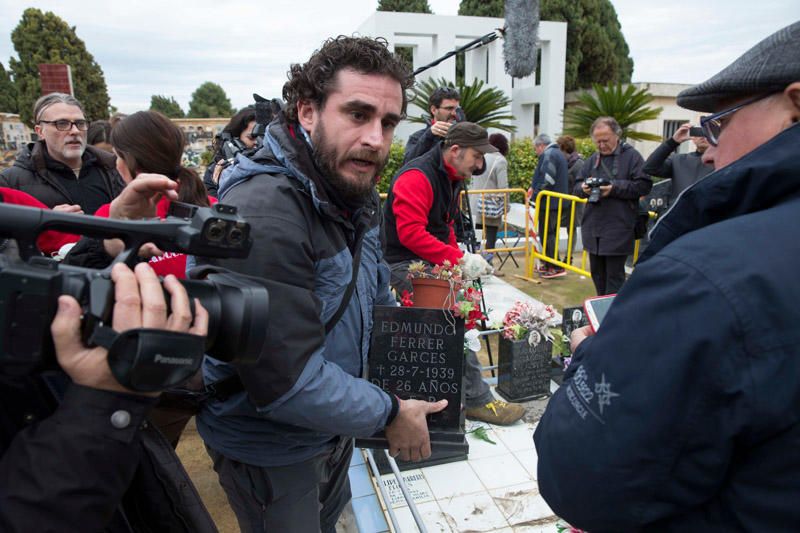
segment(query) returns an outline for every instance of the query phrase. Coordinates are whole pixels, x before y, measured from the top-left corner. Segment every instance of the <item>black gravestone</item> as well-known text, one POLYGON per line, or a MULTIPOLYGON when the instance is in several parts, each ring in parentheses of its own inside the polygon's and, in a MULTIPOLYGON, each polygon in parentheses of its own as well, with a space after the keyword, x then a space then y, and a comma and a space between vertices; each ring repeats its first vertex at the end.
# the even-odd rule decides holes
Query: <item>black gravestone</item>
POLYGON ((550 370, 553 346, 552 341, 544 339, 535 346, 531 346, 527 340, 511 340, 501 337, 499 343, 498 370, 498 379, 496 392, 508 401, 513 402, 525 401, 547 397, 550 393, 550 386, 551 374, 550 370))
MULTIPOLYGON (((454 317, 450 310, 388 306, 375 306, 374 318, 368 366, 368 378, 370 382, 402 399, 413 399, 429 401, 448 400, 448 406, 440 412, 428 416, 428 426, 433 450, 450 450, 465 453, 468 448, 464 436, 464 414, 461 408, 464 395, 463 385, 464 365, 464 320, 454 317)), ((369 438, 356 440, 356 446, 370 448, 387 448, 388 444, 382 432, 369 438)))
POLYGON ((588 321, 586 317, 583 307, 569 307, 562 310, 562 330, 565 336, 569 338, 572 332, 576 329, 588 325, 588 321))

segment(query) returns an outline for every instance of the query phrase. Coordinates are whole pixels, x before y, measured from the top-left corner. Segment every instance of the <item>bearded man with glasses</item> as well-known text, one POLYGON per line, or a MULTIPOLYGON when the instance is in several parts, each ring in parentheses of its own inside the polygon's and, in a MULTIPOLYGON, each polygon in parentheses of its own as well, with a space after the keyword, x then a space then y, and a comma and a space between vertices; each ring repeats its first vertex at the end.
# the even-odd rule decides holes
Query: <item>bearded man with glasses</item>
POLYGON ((52 93, 39 98, 34 105, 33 113, 38 141, 29 144, 20 151, 13 166, 0 173, 0 185, 26 192, 52 209, 67 212, 93 214, 100 206, 113 201, 125 184, 116 170, 114 155, 86 145, 88 124, 81 103, 70 95, 62 93, 52 93))
POLYGON ((797 531, 800 521, 800 286, 797 277, 800 240, 796 237, 800 198, 800 21, 763 40, 710 80, 681 92, 676 100, 681 107, 712 114, 701 121, 710 145, 702 156, 716 171, 689 187, 651 231, 649 245, 594 336, 583 327, 572 334, 574 356, 561 387, 551 399, 535 433, 539 490, 554 512, 578 528, 597 531, 797 531))

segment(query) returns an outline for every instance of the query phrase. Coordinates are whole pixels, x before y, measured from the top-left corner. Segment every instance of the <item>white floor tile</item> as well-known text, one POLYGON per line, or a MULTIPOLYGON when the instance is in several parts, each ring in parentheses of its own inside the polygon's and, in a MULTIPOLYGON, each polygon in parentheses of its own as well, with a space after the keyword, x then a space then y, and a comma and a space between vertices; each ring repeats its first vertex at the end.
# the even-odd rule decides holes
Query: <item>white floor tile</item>
POLYGON ((520 484, 532 481, 533 477, 531 475, 516 458, 512 453, 505 455, 469 461, 470 465, 473 469, 484 486, 488 489, 496 489, 520 484))
POLYGON ((467 439, 469 446, 468 460, 476 459, 506 454, 510 451, 498 437, 495 431, 491 425, 479 423, 467 429, 468 430, 478 427, 484 427, 486 432, 486 436, 494 442, 493 444, 477 437, 472 433, 467 433, 467 439))
MULTIPOLYGON (((407 487, 415 503, 417 504, 434 500, 435 496, 428 485, 426 480, 420 469, 415 469, 402 472, 402 476, 407 487)), ((394 474, 387 474, 380 477, 387 490, 392 507, 399 507, 408 505, 405 498, 394 474)))
MULTIPOLYGON (((450 533, 453 531, 447 517, 441 510, 436 502, 429 502, 417 505, 417 509, 422 518, 424 524, 429 533, 450 533)), ((394 510, 401 533, 415 533, 419 530, 411 512, 407 506, 394 510)))
POLYGON ((518 525, 553 517, 554 514, 539 493, 535 483, 527 483, 520 485, 489 491, 495 503, 501 511, 508 522, 512 526, 518 525))
POLYGON ((527 450, 513 453, 517 460, 534 480, 538 480, 537 469, 538 459, 534 450, 527 450))
POLYGON ((486 491, 484 486, 469 465, 469 461, 461 461, 459 462, 433 466, 424 468, 423 473, 435 499, 441 501, 457 496, 486 491))
POLYGON ((534 449, 533 436, 533 425, 529 423, 523 424, 517 424, 506 427, 494 427, 494 433, 505 445, 510 451, 515 452, 523 450, 529 450, 534 449))
POLYGON ((543 524, 531 526, 516 526, 512 528, 513 533, 558 533, 557 522, 555 521, 553 522, 548 522, 543 524))
POLYGON ((486 532, 508 527, 508 523, 489 495, 485 493, 481 494, 469 495, 454 498, 445 504, 440 502, 441 511, 452 521, 454 531, 486 532))

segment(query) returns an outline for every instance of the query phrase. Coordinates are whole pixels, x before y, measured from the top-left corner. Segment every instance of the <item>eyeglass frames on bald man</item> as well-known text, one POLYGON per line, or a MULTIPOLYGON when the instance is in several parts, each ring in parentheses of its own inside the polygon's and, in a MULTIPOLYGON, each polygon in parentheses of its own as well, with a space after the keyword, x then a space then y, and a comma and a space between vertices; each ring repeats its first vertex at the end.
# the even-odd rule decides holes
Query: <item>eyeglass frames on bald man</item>
POLYGON ((43 120, 39 120, 39 123, 52 124, 60 131, 70 131, 73 125, 80 131, 84 131, 88 130, 89 123, 85 120, 80 120, 72 121, 64 119, 54 120, 56 121, 43 120))
POLYGON ((776 94, 775 92, 770 92, 746 100, 740 103, 735 106, 711 115, 700 118, 700 123, 704 136, 712 146, 717 146, 722 129, 722 118, 729 116, 746 106, 776 94))

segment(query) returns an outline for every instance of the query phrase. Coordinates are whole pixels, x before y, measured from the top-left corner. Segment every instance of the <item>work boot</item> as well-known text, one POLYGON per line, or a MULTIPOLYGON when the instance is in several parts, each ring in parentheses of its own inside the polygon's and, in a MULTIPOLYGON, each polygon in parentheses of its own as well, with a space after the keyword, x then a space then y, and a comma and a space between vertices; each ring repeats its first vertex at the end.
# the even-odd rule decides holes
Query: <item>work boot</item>
POLYGON ((510 425, 522 418, 525 413, 525 409, 521 404, 507 403, 497 399, 480 407, 466 408, 466 417, 472 420, 477 420, 497 425, 510 425))

